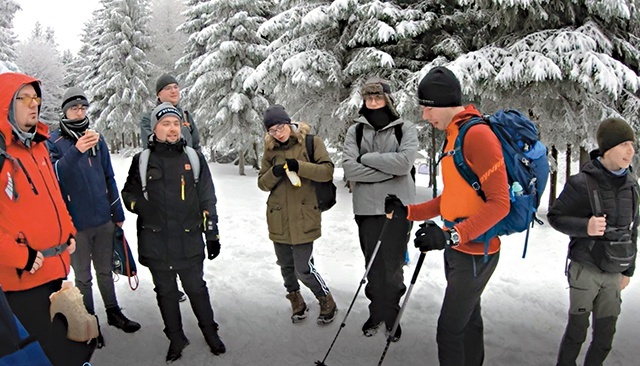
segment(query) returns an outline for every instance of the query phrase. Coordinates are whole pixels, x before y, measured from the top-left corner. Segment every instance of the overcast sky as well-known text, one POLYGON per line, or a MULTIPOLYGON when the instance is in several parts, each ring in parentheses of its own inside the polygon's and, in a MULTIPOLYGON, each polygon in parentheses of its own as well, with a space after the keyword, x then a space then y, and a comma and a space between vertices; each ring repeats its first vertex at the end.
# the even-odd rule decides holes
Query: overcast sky
POLYGON ((26 40, 29 36, 36 22, 39 21, 43 26, 43 28, 51 27, 54 29, 56 38, 61 52, 68 49, 75 53, 77 52, 81 44, 80 38, 84 23, 90 18, 93 11, 99 7, 99 0, 24 0, 17 0, 22 9, 17 12, 14 19, 14 30, 20 42, 26 40))

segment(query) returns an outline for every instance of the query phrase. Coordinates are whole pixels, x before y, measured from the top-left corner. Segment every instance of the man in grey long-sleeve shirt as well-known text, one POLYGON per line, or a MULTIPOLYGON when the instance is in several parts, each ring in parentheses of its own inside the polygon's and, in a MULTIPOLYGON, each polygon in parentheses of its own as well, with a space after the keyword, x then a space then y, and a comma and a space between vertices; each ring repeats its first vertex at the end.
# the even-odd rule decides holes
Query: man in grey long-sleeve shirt
MULTIPOLYGON (((382 240, 368 276, 365 292, 370 301, 369 310, 370 314, 362 329, 364 335, 369 337, 375 334, 380 324, 384 321, 388 334, 392 329, 400 308, 399 302, 406 289, 403 280, 403 265, 411 228, 410 222, 404 218, 396 217, 390 220, 386 218, 384 205, 385 197, 390 194, 396 195, 405 205, 415 203, 415 183, 411 173, 418 146, 417 130, 410 122, 400 119, 389 95, 391 91, 386 81, 379 79, 370 79, 362 86, 363 105, 360 111, 361 115, 349 129, 345 140, 343 152, 344 156, 343 165, 345 176, 350 182, 353 193, 353 208, 359 231, 360 244, 367 264, 371 260, 378 240, 382 240), (387 225, 384 236, 380 238, 384 225, 387 225)), ((399 325, 392 339, 397 342, 401 335, 401 329, 399 325)))
MULTIPOLYGON (((180 96, 180 91, 178 82, 174 77, 168 74, 164 74, 158 78, 156 83, 157 103, 158 105, 165 102, 169 102, 177 108, 182 114, 182 122, 181 133, 188 145, 199 151, 201 150, 200 147, 199 133, 196 125, 190 113, 179 106, 180 96)), ((152 133, 150 126, 150 117, 151 111, 143 115, 140 122, 141 134, 140 133, 141 145, 144 149, 147 147, 149 137, 152 133)))

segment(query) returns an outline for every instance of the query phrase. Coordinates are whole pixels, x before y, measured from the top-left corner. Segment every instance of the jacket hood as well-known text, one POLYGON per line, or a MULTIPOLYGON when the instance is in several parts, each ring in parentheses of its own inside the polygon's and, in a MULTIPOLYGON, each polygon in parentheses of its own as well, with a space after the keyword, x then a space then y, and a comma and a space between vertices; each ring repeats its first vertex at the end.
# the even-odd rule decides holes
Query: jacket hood
MULTIPOLYGON (((32 84, 38 96, 42 96, 39 80, 24 74, 16 73, 4 73, 0 75, 0 84, 2 87, 0 90, 0 131, 5 137, 7 145, 13 143, 14 139, 8 137, 12 135, 12 126, 9 121, 9 113, 15 95, 21 87, 27 84, 32 84)), ((48 127, 41 122, 37 122, 36 131, 37 138, 34 138, 34 141, 40 141, 44 136, 45 140, 48 136, 48 127)))
MULTIPOLYGON (((310 127, 307 123, 303 122, 292 122, 290 126, 292 130, 291 137, 295 137, 298 141, 299 144, 305 144, 306 135, 308 135, 310 131, 310 127)), ((272 150, 276 145, 277 140, 272 136, 267 133, 265 135, 265 146, 268 150, 272 150)))

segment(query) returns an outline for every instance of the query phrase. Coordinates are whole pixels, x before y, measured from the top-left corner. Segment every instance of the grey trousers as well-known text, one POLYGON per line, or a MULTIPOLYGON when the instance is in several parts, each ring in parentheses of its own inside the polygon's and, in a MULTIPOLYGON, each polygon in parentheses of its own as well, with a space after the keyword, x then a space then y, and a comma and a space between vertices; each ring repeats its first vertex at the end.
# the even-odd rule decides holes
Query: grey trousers
POLYGON ((326 296, 329 292, 329 288, 315 268, 312 254, 313 248, 313 243, 300 244, 292 245, 288 244, 274 243, 275 251, 277 259, 277 263, 280 267, 285 287, 288 292, 298 291, 300 287, 298 279, 313 292, 316 297, 326 296))
POLYGON ((76 250, 71 256, 71 263, 75 276, 75 283, 82 294, 85 307, 90 314, 95 314, 92 287, 92 281, 91 262, 93 262, 97 279, 98 287, 106 309, 118 306, 112 274, 113 239, 114 225, 113 221, 100 226, 89 228, 77 232, 76 237, 76 250))
POLYGON ((589 327, 589 317, 593 312, 593 336, 584 361, 584 366, 597 366, 601 365, 611 350, 613 339, 616 329, 616 322, 621 310, 620 274, 603 272, 583 265, 577 262, 571 262, 568 275, 570 287, 570 302, 569 317, 566 329, 562 339, 557 362, 557 366, 575 366, 582 345, 586 338, 589 327))

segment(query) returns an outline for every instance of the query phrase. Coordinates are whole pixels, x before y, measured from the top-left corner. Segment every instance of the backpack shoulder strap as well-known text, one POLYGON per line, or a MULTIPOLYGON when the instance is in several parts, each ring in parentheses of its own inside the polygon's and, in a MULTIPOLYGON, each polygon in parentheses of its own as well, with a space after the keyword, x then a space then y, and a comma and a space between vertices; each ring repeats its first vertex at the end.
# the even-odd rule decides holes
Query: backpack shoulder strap
POLYGON ((149 149, 144 149, 139 156, 139 160, 138 164, 139 168, 139 174, 141 181, 142 191, 144 198, 148 200, 147 185, 147 178, 146 174, 148 166, 150 151, 149 149))
POLYGON ((4 134, 0 133, 0 169, 2 169, 4 163, 6 158, 10 158, 10 157, 6 151, 6 143, 5 139, 4 134))
POLYGON ((457 137, 454 143, 453 157, 455 166, 459 173, 471 186, 482 199, 486 202, 486 197, 481 188, 481 184, 479 178, 471 169, 468 165, 464 157, 463 149, 464 147, 464 139, 469 129, 474 126, 479 124, 486 123, 484 119, 480 118, 472 118, 461 126, 457 137))
POLYGON ((403 130, 402 132, 403 123, 400 123, 394 126, 394 130, 396 138, 398 145, 400 145, 403 137, 403 130))
POLYGON ((316 163, 314 156, 314 135, 312 134, 307 134, 305 138, 305 144, 308 155, 310 162, 315 163, 316 163))
POLYGON ((185 146, 185 151, 190 162, 193 174, 194 174, 194 178, 195 184, 197 184, 199 180, 200 170, 200 160, 196 150, 189 146, 185 146))
POLYGON ((186 110, 184 110, 183 113, 183 125, 186 123, 190 133, 193 133, 193 128, 192 124, 190 120, 190 112, 189 112, 186 110))
POLYGON ((360 152, 363 136, 364 124, 362 123, 358 123, 356 126, 356 140, 358 149, 360 152))
POLYGON ((592 177, 587 174, 583 173, 587 189, 588 197, 592 211, 593 215, 598 217, 603 215, 602 206, 600 195, 598 189, 598 184, 592 177))

